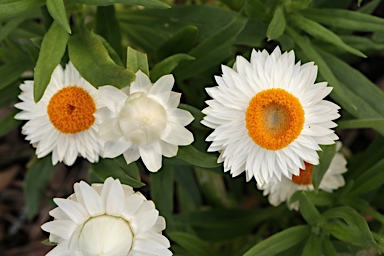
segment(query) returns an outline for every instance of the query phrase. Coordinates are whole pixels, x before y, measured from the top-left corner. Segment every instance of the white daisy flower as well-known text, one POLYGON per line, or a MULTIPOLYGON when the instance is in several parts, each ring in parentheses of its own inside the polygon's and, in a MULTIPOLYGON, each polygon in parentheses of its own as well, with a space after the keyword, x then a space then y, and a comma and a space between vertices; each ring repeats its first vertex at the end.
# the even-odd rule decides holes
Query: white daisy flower
MULTIPOLYGON (((268 199, 271 205, 277 206, 286 201, 287 205, 290 210, 294 209, 299 210, 299 202, 297 201, 289 205, 289 199, 296 191, 309 190, 314 190, 312 183, 312 175, 313 165, 305 162, 305 169, 300 169, 300 174, 297 176, 293 175, 291 180, 283 176, 279 183, 272 183, 261 185, 257 184, 258 189, 263 190, 263 196, 269 195, 268 199)), ((324 175, 319 187, 321 189, 329 193, 345 185, 345 181, 342 174, 347 171, 346 165, 347 161, 341 153, 336 153, 330 164, 329 168, 324 175)), ((337 143, 337 150, 341 149, 341 143, 337 143)))
POLYGON ((52 152, 52 163, 64 162, 67 165, 71 166, 79 155, 91 162, 97 162, 103 146, 103 142, 98 133, 98 129, 99 119, 94 116, 95 112, 103 105, 99 98, 97 89, 84 79, 70 62, 66 65, 65 71, 59 64, 52 73, 51 79, 40 101, 35 104, 33 93, 34 81, 26 81, 20 85, 21 93, 18 98, 22 101, 14 106, 22 111, 15 116, 16 119, 29 121, 22 127, 22 134, 26 135, 26 139, 36 148, 36 153, 37 157, 41 158, 52 152))
POLYGON ((123 154, 127 164, 137 160, 141 157, 145 165, 149 171, 154 172, 158 171, 161 167, 162 163, 162 155, 168 157, 172 157, 176 155, 178 150, 178 145, 190 145, 193 141, 193 134, 184 127, 193 120, 193 116, 187 111, 176 108, 179 105, 181 93, 176 93, 171 91, 174 83, 174 79, 172 75, 167 75, 160 78, 156 83, 152 84, 148 77, 143 72, 139 71, 136 74, 136 81, 131 84, 131 86, 120 90, 112 86, 105 86, 99 87, 100 96, 107 107, 101 109, 100 114, 102 121, 99 129, 99 133, 106 142, 104 149, 104 157, 113 158, 123 154))
POLYGON ((42 225, 43 230, 50 233, 49 241, 58 244, 54 249, 49 252, 47 256, 93 256, 97 255, 112 256, 131 256, 148 255, 167 256, 171 255, 169 240, 161 234, 165 227, 165 219, 159 215, 153 202, 147 199, 139 192, 135 193, 130 186, 124 185, 110 177, 102 184, 92 184, 91 186, 84 182, 74 184, 74 193, 67 199, 55 198, 54 202, 59 206, 48 213, 55 219, 42 225))
POLYGON ((261 52, 253 50, 250 62, 238 55, 233 69, 226 66, 222 66, 223 75, 215 77, 218 86, 206 89, 208 93, 213 99, 206 102, 209 106, 203 110, 206 115, 202 123, 215 130, 207 137, 207 141, 212 141, 208 151, 220 151, 218 162, 224 162, 224 171, 230 171, 233 177, 238 175, 245 171, 247 182, 254 176, 258 184, 281 181, 283 175, 291 180, 292 174, 299 175, 299 168, 304 169, 304 161, 314 165, 318 165, 318 156, 316 151, 320 149, 319 144, 333 144, 338 138, 330 128, 337 127, 335 123, 331 121, 339 117, 337 105, 322 99, 331 92, 332 88, 328 87, 326 82, 315 83, 317 68, 312 61, 303 65, 299 62, 295 64, 295 56, 293 51, 282 54, 278 46, 270 56, 265 50, 261 52))

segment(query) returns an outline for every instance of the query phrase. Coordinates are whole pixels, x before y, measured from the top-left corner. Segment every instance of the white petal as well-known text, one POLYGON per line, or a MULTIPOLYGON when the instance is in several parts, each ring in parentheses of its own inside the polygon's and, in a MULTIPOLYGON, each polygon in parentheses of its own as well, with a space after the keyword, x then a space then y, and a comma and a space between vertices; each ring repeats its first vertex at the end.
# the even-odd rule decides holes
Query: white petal
POLYGON ((159 144, 160 143, 155 143, 148 146, 140 146, 139 149, 142 160, 149 171, 153 172, 157 172, 161 167, 162 163, 162 159, 161 148, 159 144))
POLYGON ((168 122, 165 130, 161 137, 161 139, 171 144, 178 145, 188 145, 192 143, 194 139, 192 133, 183 126, 181 124, 173 122, 168 122))
POLYGON ((120 112, 120 111, 128 97, 127 95, 120 90, 113 86, 107 85, 106 86, 102 86, 98 88, 98 89, 100 93, 100 98, 108 108, 112 111, 116 113, 120 112))
POLYGON ((83 223, 90 217, 84 206, 76 202, 71 200, 58 198, 54 198, 53 201, 70 217, 72 221, 79 225, 83 223))

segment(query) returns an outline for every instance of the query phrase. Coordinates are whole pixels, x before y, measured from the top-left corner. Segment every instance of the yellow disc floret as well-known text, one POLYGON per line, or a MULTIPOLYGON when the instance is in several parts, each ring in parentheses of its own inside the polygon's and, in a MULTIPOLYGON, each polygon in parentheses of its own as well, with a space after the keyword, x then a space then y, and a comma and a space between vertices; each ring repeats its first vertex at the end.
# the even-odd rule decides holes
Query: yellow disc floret
POLYGON ((68 86, 58 91, 50 100, 47 109, 49 118, 54 127, 61 132, 67 134, 72 134, 87 130, 92 126, 95 121, 94 114, 96 110, 96 106, 93 99, 86 90, 76 86, 68 86))
POLYGON ((305 170, 301 169, 300 168, 300 172, 299 176, 292 175, 292 182, 293 182, 299 185, 312 185, 312 177, 313 165, 306 162, 304 162, 305 166, 305 170))
POLYGON ((299 136, 303 128, 304 122, 304 110, 299 100, 293 95, 283 89, 278 88, 274 88, 259 92, 251 100, 247 109, 245 118, 249 136, 253 139, 253 141, 261 147, 270 150, 278 150, 287 146, 299 136))

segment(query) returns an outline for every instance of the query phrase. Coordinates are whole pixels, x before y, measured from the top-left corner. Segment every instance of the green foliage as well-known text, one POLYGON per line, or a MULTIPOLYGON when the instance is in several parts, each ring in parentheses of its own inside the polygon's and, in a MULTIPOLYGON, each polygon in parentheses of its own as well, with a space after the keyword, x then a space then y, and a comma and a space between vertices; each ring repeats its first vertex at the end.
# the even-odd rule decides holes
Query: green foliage
MULTIPOLYGON (((3 139, 23 123, 13 118, 18 111, 11 107, 17 102, 18 86, 24 80, 34 80, 34 98, 37 103, 43 95, 55 67, 71 61, 85 79, 96 87, 107 85, 124 88, 135 81, 135 73, 140 70, 149 76, 152 82, 170 73, 175 77, 174 92, 182 92, 180 108, 189 111, 195 119, 186 128, 192 131, 195 140, 191 146, 179 146, 176 157, 162 159, 163 166, 157 173, 149 173, 139 161, 127 164, 122 156, 112 159, 100 158, 99 162, 90 164, 89 172, 94 179, 102 181, 111 176, 139 190, 154 202, 160 214, 166 218, 167 228, 165 232, 171 243, 174 255, 222 255, 226 256, 255 255, 339 255, 343 253, 357 254, 359 250, 372 249, 380 253, 384 251, 383 214, 384 205, 380 197, 383 191, 384 147, 384 92, 369 79, 362 63, 379 57, 384 48, 384 19, 370 13, 382 13, 379 0, 366 1, 296 0, 253 0, 189 1, 131 0, 2 0, 0 6, 0 107, 5 109, 0 117, 0 135, 3 139), (318 151, 319 165, 314 166, 312 180, 314 190, 295 192, 288 203, 299 203, 299 211, 289 211, 285 203, 277 207, 270 206, 267 198, 258 191, 254 179, 246 183, 244 174, 234 177, 224 171, 217 153, 206 153, 209 143, 205 140, 212 131, 200 123, 204 117, 202 111, 208 98, 205 88, 215 86, 214 76, 220 75, 220 65, 233 66, 238 54, 249 59, 252 49, 272 51, 278 44, 284 50, 295 50, 296 61, 306 62, 313 61, 318 67, 318 82, 326 81, 333 89, 328 100, 340 105, 342 117, 336 121, 341 140, 348 138, 341 152, 348 156, 348 172, 344 174, 346 185, 332 193, 320 190, 320 185, 336 153, 336 145, 321 146, 322 151, 318 151), (348 129, 375 129, 365 141, 353 141, 348 129)), ((25 199, 29 218, 33 218, 37 213, 40 200, 54 173, 50 156, 34 159, 34 150, 20 155, 32 158, 25 176, 25 199)))

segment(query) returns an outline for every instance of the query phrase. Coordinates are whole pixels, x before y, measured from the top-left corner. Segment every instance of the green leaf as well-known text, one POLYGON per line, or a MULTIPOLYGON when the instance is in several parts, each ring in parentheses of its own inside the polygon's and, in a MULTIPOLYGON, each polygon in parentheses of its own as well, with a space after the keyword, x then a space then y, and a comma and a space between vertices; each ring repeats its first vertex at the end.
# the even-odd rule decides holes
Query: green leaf
POLYGON ((217 157, 215 157, 210 154, 203 152, 199 151, 195 148, 193 146, 189 145, 190 146, 185 146, 179 147, 178 152, 176 156, 176 158, 180 159, 195 166, 206 168, 214 168, 219 166, 222 164, 217 163, 217 157))
POLYGON ((363 216, 360 215, 356 210, 352 208, 347 206, 334 208, 329 210, 323 214, 323 218, 329 222, 325 222, 324 228, 329 232, 335 237, 343 241, 359 245, 366 247, 370 247, 377 248, 377 245, 374 239, 367 223, 363 216))
POLYGON ((26 13, 23 15, 19 15, 15 17, 10 19, 6 24, 1 27, 0 32, 0 42, 4 40, 10 33, 14 32, 19 25, 24 22, 27 18, 31 17, 31 15, 30 13, 26 13))
POLYGON ((132 187, 137 188, 144 186, 145 184, 141 182, 139 178, 134 174, 138 172, 138 170, 135 163, 131 163, 130 165, 125 165, 124 169, 122 166, 122 161, 124 161, 121 156, 114 159, 105 159, 101 158, 98 163, 92 163, 92 169, 98 178, 103 181, 109 177, 113 177, 115 179, 119 179, 121 183, 128 185, 132 187))
POLYGON ((112 60, 118 65, 122 67, 126 67, 125 66, 120 58, 120 57, 112 46, 108 43, 106 39, 105 39, 101 36, 97 34, 95 34, 107 51, 112 60))
POLYGON ((13 118, 18 111, 15 109, 14 109, 11 111, 6 115, 0 119, 0 137, 4 136, 5 135, 23 122, 20 121, 13 118))
MULTIPOLYGON (((196 209, 201 206, 202 202, 202 197, 201 195, 199 186, 198 186, 196 178, 192 169, 185 166, 181 166, 181 167, 175 170, 174 174, 176 183, 180 189, 185 195, 188 199, 188 203, 193 205, 194 209, 196 209)), ((184 203, 185 202, 180 202, 180 204, 184 203)))
POLYGON ((336 9, 324 8, 318 8, 314 9, 307 9, 300 13, 303 15, 313 20, 328 26, 346 29, 354 30, 371 32, 376 31, 384 31, 384 19, 367 14, 349 10, 336 9))
POLYGON ((24 196, 26 203, 27 210, 28 214, 28 218, 31 219, 38 213, 39 207, 39 203, 40 199, 47 187, 50 181, 55 168, 52 164, 51 156, 47 156, 41 159, 35 159, 31 166, 28 169, 24 182, 24 196))
POLYGON ((277 39, 278 38, 283 34, 286 26, 286 22, 284 12, 284 10, 282 6, 278 6, 275 10, 273 17, 268 27, 267 32, 268 41, 277 39))
POLYGON ((56 21, 54 21, 45 36, 42 42, 40 51, 38 59, 36 64, 34 82, 34 96, 35 102, 39 101, 43 95, 45 90, 51 79, 51 75, 58 64, 60 63, 61 59, 65 52, 68 39, 69 35, 63 29, 56 21))
POLYGON ((344 43, 340 38, 340 37, 328 29, 316 22, 306 18, 298 14, 289 16, 290 20, 298 27, 315 38, 332 44, 348 52, 360 57, 367 57, 365 54, 354 48, 344 43))
POLYGON ((157 57, 161 60, 167 57, 180 53, 185 53, 191 50, 191 49, 194 45, 198 34, 198 28, 195 26, 189 25, 182 28, 175 33, 170 39, 166 41, 158 48, 156 52, 157 57))
POLYGON ((46 0, 2 0, 0 3, 0 20, 4 20, 12 17, 17 16, 31 10, 32 9, 39 7, 45 4, 46 0))
POLYGON ((323 178, 329 167, 336 153, 336 143, 332 145, 325 145, 321 146, 322 150, 323 151, 318 151, 319 159, 319 164, 313 167, 312 182, 315 189, 317 191, 319 187, 323 178))
POLYGON ((149 76, 149 72, 147 56, 145 53, 140 53, 142 52, 137 51, 130 47, 128 47, 127 50, 127 64, 126 62, 127 70, 128 70, 134 73, 135 73, 139 70, 140 70, 148 76, 149 76))
POLYGON ((384 181, 384 179, 382 179, 382 172, 384 168, 384 159, 382 159, 372 167, 367 170, 364 171, 355 181, 355 185, 350 193, 350 194, 355 195, 363 194, 369 192, 378 188, 383 185, 384 181))
POLYGON ((339 255, 335 248, 335 247, 329 237, 330 236, 327 236, 322 239, 324 252, 324 255, 331 256, 337 256, 339 255))
POLYGON ((339 120, 337 129, 358 129, 365 128, 380 127, 384 127, 384 118, 379 118, 375 119, 373 118, 371 119, 362 119, 350 120, 340 121, 339 120))
POLYGON ((168 220, 171 218, 173 211, 174 207, 173 203, 174 191, 174 171, 172 166, 170 165, 163 164, 162 168, 158 172, 150 174, 150 178, 151 190, 150 188, 151 197, 160 213, 163 216, 168 220))
POLYGON ((307 222, 309 224, 314 225, 320 221, 321 220, 321 216, 319 212, 314 205, 308 198, 305 191, 301 191, 299 195, 300 211, 303 217, 307 222))
POLYGON ((120 88, 128 86, 131 82, 135 80, 135 74, 114 63, 107 51, 95 34, 85 29, 83 29, 82 33, 70 37, 69 44, 68 43, 69 56, 74 65, 85 79, 93 85, 97 87, 104 85, 111 85, 120 88))
POLYGON ((46 4, 49 12, 50 14, 53 18, 67 33, 71 34, 71 29, 69 24, 65 7, 64 2, 63 0, 47 0, 46 4))
POLYGON ((121 33, 120 27, 119 23, 116 18, 115 5, 111 5, 109 6, 100 6, 97 8, 96 19, 96 26, 95 30, 97 34, 101 35, 102 37, 106 39, 109 44, 121 58, 122 56, 121 33))
POLYGON ((381 0, 373 0, 365 4, 357 10, 359 12, 369 14, 373 13, 373 12, 378 6, 381 2, 381 0))
POLYGON ((310 227, 306 225, 298 226, 288 228, 264 240, 253 247, 244 254, 244 256, 271 256, 275 255, 280 252, 282 252, 290 248, 299 243, 306 238, 307 238, 310 233, 310 227))
POLYGON ((152 69, 150 73, 151 74, 150 76, 152 81, 155 81, 164 75, 169 74, 177 67, 180 62, 181 61, 186 60, 190 61, 191 60, 195 60, 195 58, 187 54, 185 54, 179 53, 181 54, 176 54, 165 59, 155 65, 152 69))
POLYGON ((27 70, 31 70, 33 68, 34 64, 31 60, 28 55, 24 54, 23 54, 11 60, 0 66, 0 90, 6 87, 17 80, 22 73, 27 70))
POLYGON ((58 243, 48 241, 50 240, 48 239, 45 240, 41 242, 41 243, 45 245, 52 246, 54 246, 58 244, 58 243))
POLYGON ((193 235, 187 233, 179 232, 171 232, 167 233, 168 237, 174 242, 179 245, 192 255, 207 256, 213 256, 217 255, 206 243, 197 237, 193 235))
POLYGON ((91 5, 106 6, 119 3, 123 4, 132 5, 138 5, 150 8, 159 8, 163 9, 166 8, 170 8, 170 6, 158 0, 72 0, 72 2, 91 5))
POLYGON ((316 256, 322 256, 322 238, 314 234, 311 234, 308 238, 303 249, 302 256, 309 256, 307 255, 316 256))
POLYGON ((183 63, 179 65, 175 71, 175 75, 181 80, 190 78, 198 73, 202 72, 211 67, 217 65, 225 59, 230 55, 230 48, 235 41, 236 37, 243 29, 247 20, 240 13, 234 17, 233 20, 224 27, 206 39, 188 53, 190 55, 196 58, 196 60, 192 62, 183 63))

